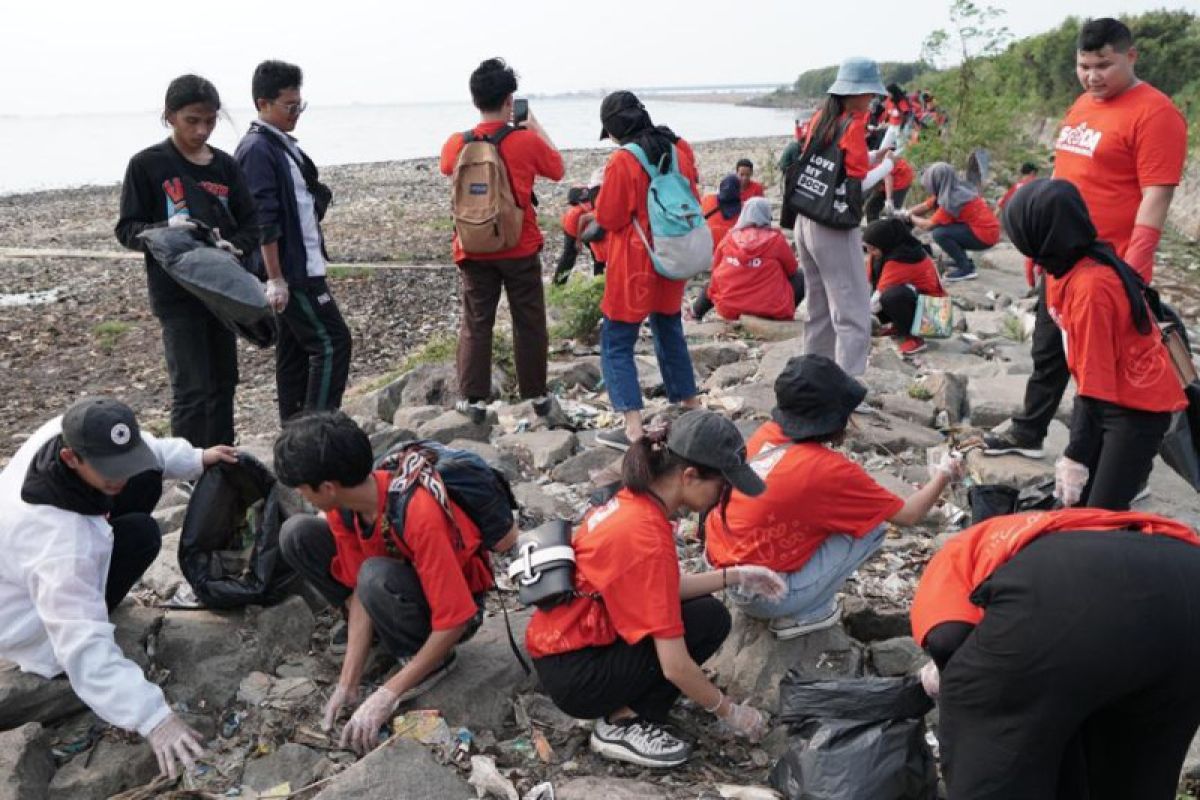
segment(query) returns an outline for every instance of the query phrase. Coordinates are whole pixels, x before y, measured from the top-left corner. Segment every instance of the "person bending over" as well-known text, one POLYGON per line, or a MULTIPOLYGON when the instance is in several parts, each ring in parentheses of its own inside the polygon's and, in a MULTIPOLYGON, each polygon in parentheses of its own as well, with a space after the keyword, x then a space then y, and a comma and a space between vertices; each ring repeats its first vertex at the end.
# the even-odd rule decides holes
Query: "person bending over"
POLYGON ((901 355, 911 355, 923 351, 926 347, 924 339, 911 333, 919 295, 939 297, 945 296, 936 268, 928 252, 912 234, 909 226, 896 217, 870 223, 863 235, 869 280, 872 288, 872 310, 883 325, 880 334, 892 336, 901 355))
POLYGON ((951 165, 944 162, 937 162, 926 167, 921 176, 921 185, 930 196, 928 200, 910 210, 910 220, 914 226, 930 232, 934 241, 954 262, 954 268, 945 275, 945 280, 952 282, 977 278, 976 266, 967 251, 985 251, 999 242, 1000 224, 995 215, 975 189, 959 177, 951 165))

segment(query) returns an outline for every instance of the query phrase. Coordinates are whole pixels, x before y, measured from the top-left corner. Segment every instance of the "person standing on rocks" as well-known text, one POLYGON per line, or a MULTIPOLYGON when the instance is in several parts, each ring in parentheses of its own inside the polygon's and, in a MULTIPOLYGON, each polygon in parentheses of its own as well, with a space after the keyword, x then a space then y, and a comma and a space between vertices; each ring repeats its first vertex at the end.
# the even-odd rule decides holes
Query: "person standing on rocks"
POLYGON ((966 251, 983 251, 996 245, 1000 236, 1000 224, 995 214, 975 189, 958 176, 952 165, 944 162, 937 162, 926 167, 921 176, 921 185, 929 195, 929 199, 909 211, 909 219, 913 226, 930 232, 932 239, 954 262, 954 268, 943 277, 950 283, 978 278, 976 266, 966 251))
MULTIPOLYGON (((596 201, 596 222, 607 232, 608 260, 601 310, 601 369, 613 410, 624 416, 624 427, 601 432, 596 439, 599 444, 624 451, 643 434, 642 399, 634 352, 642 323, 647 320, 654 339, 655 353, 669 402, 693 409, 699 405, 694 372, 682 325, 682 303, 686 281, 670 280, 658 274, 632 220, 636 219, 642 231, 650 230, 647 194, 651 179, 632 152, 619 148, 608 159, 603 187, 596 201)), ((693 195, 698 199, 696 159, 690 145, 665 126, 655 126, 644 106, 632 92, 617 91, 606 96, 601 105, 602 138, 610 138, 619 145, 634 143, 642 148, 649 164, 667 164, 674 153, 679 157, 678 171, 689 181, 693 195)))
POLYGON ((762 481, 745 465, 742 437, 733 424, 714 412, 692 409, 665 428, 648 430, 627 450, 622 463, 623 488, 604 505, 593 508, 574 533, 576 597, 551 609, 535 611, 526 631, 526 645, 545 690, 561 710, 579 719, 596 719, 589 747, 604 757, 654 768, 681 766, 691 754, 691 746, 664 729, 670 710, 681 692, 737 734, 758 741, 767 729, 759 710, 733 702, 708 680, 699 666, 717 651, 730 631, 730 613, 713 593, 736 586, 748 595, 779 598, 784 588, 778 577, 763 567, 735 567, 681 576, 670 519, 681 510, 705 512, 731 490, 755 496, 763 491, 762 481))
POLYGON ((889 523, 912 526, 924 518, 950 482, 962 476, 962 460, 948 454, 942 462, 931 466, 931 481, 905 500, 879 485, 864 469, 832 448, 843 441, 850 416, 865 396, 866 389, 825 356, 806 355, 792 358, 774 384, 777 401, 771 420, 757 430, 747 444, 749 466, 764 482, 767 490, 758 496, 734 492, 727 505, 705 517, 707 561, 719 569, 752 563, 782 575, 789 589, 782 598, 757 598, 734 587, 730 592, 736 606, 750 616, 768 621, 769 630, 779 639, 786 640, 834 626, 842 616, 836 596, 847 578, 882 547, 889 523))
POLYGON ((350 332, 326 281, 328 255, 320 225, 333 195, 319 180, 316 164, 299 147, 292 133, 307 105, 301 98, 303 76, 300 67, 280 61, 264 61, 256 67, 252 81, 252 94, 259 116, 239 143, 235 153, 256 203, 264 241, 254 257, 265 273, 267 300, 278 316, 279 332, 276 348, 276 382, 280 420, 285 421, 303 411, 339 408, 349 373, 352 345, 350 332))
MULTIPOLYGON (((1112 245, 1112 249, 1148 284, 1152 282, 1155 254, 1175 190, 1182 177, 1187 151, 1187 125, 1183 116, 1167 95, 1135 76, 1137 53, 1130 30, 1118 20, 1102 17, 1082 24, 1077 41, 1076 72, 1084 91, 1064 117, 1055 147, 1054 177, 1067 180, 1078 187, 1097 230, 1097 238, 1112 245)), ((1038 282, 1038 301, 1032 341, 1033 371, 1027 383, 1022 414, 1013 418, 1010 431, 984 435, 986 455, 1017 454, 1032 458, 1043 457, 1042 443, 1070 379, 1060 331, 1048 312, 1045 280, 1038 282)))
MULTIPOLYGON (((472 637, 482 624, 484 593, 494 585, 489 558, 481 543, 481 532, 464 510, 449 499, 430 461, 420 451, 408 454, 398 470, 414 491, 406 507, 404 530, 393 528, 387 510, 393 473, 374 469, 370 440, 354 421, 340 411, 304 414, 286 423, 273 448, 279 481, 295 489, 324 516, 301 514, 290 517, 279 533, 283 558, 334 607, 347 615, 347 644, 339 681, 324 709, 323 728, 331 730, 341 709, 360 701, 360 684, 374 633, 399 664, 399 670, 357 707, 341 736, 341 744, 366 753, 378 743, 378 734, 400 703, 424 694, 451 671, 456 662, 455 645, 472 637)), ((515 527, 507 546, 515 542, 515 527)))
POLYGON ((1031 182, 1013 197, 1004 212, 1005 228, 1017 249, 1044 269, 1047 312, 1061 330, 1067 356, 1067 366, 1077 385, 1069 442, 1055 466, 1056 495, 1066 506, 1081 505, 1125 511, 1149 478, 1155 457, 1175 413, 1189 404, 1145 296, 1143 283, 1131 266, 1117 256, 1111 245, 1098 239, 1082 196, 1074 184, 1058 178, 1031 182))
POLYGON ((130 160, 121 189, 120 216, 115 229, 116 238, 127 248, 145 252, 150 305, 161 325, 164 351, 172 390, 171 432, 199 447, 234 443, 234 395, 238 380, 237 345, 235 333, 223 324, 203 303, 178 284, 149 253, 137 235, 149 228, 167 225, 195 229, 194 219, 217 231, 223 248, 239 256, 253 252, 259 245, 259 229, 254 203, 237 162, 229 155, 207 144, 221 109, 219 94, 211 82, 194 74, 175 78, 167 88, 163 120, 172 130, 167 140, 141 151, 130 160))
POLYGON ((456 229, 453 241, 453 259, 458 266, 461 286, 462 317, 457 354, 457 376, 462 400, 456 407, 479 425, 486 418, 486 404, 492 393, 492 343, 496 312, 502 289, 506 292, 513 323, 514 358, 520 397, 531 400, 537 416, 552 419, 562 414, 554 397, 547 394, 548 335, 540 255, 544 239, 538 227, 533 188, 537 176, 557 182, 564 176, 563 159, 543 127, 526 105, 526 118, 514 121, 514 96, 518 86, 516 72, 500 58, 484 60, 469 77, 472 101, 481 114, 480 122, 468 132, 452 134, 441 149, 440 168, 443 175, 452 176, 460 165, 460 156, 469 142, 487 141, 494 144, 506 173, 512 199, 523 214, 519 236, 513 246, 490 252, 469 252, 456 229))
POLYGON ((0 474, 0 641, 0 658, 15 662, 21 671, 52 678, 65 673, 73 692, 105 722, 147 737, 163 774, 177 776, 177 760, 190 770, 194 759, 202 754, 201 737, 171 710, 163 694, 119 648, 109 616, 158 556, 162 533, 151 514, 161 495, 163 479, 197 479, 205 468, 221 462, 236 462, 236 450, 223 444, 202 450, 180 438, 158 439, 142 432, 131 408, 110 398, 92 397, 76 401, 64 414, 45 423, 25 442, 0 474))
POLYGON ((934 262, 924 247, 912 234, 909 226, 896 217, 872 222, 863 233, 864 246, 867 252, 866 265, 872 290, 872 310, 883 325, 879 334, 892 336, 901 355, 906 356, 922 352, 926 346, 925 339, 911 334, 919 296, 944 297, 946 293, 941 284, 934 262))

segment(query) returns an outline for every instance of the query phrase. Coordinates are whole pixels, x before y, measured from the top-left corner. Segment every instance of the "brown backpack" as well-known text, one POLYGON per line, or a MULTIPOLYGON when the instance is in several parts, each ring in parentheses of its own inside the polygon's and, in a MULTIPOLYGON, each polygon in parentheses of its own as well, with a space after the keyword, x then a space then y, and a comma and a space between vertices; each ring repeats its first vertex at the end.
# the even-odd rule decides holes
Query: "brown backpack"
POLYGON ((500 154, 499 146, 505 137, 517 129, 506 125, 491 136, 479 137, 472 131, 463 132, 464 145, 459 154, 452 177, 452 215, 461 246, 466 253, 486 254, 500 252, 516 246, 520 239, 524 222, 524 211, 515 199, 506 166, 500 154))

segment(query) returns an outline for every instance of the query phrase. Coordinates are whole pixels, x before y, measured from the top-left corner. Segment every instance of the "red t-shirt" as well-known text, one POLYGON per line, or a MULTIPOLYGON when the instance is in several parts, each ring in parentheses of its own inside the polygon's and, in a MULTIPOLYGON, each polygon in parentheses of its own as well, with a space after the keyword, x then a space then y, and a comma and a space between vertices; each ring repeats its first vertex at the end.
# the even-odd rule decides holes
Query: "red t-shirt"
POLYGON ((1049 312, 1063 331, 1063 342, 1069 369, 1076 382, 1078 395, 1106 401, 1124 407, 1155 412, 1176 411, 1186 407, 1187 402, 1156 325, 1146 334, 1139 333, 1135 327, 1128 299, 1118 275, 1112 268, 1084 258, 1062 277, 1047 276, 1046 297, 1049 312))
POLYGON ((706 552, 709 562, 717 568, 750 563, 765 566, 782 573, 800 570, 829 536, 837 535, 861 537, 900 511, 905 502, 878 484, 859 465, 821 443, 793 443, 772 420, 759 427, 746 445, 752 467, 766 483, 766 491, 754 499, 733 491, 723 521, 718 510, 708 514, 706 552))
POLYGON ((974 235, 984 244, 989 247, 995 245, 1000 239, 1000 223, 995 214, 987 204, 982 197, 976 197, 963 205, 957 217, 939 207, 930 220, 935 226, 948 225, 961 222, 967 224, 974 235))
POLYGON ((717 247, 737 222, 739 215, 735 214, 732 218, 726 219, 719 209, 718 196, 714 193, 710 193, 703 196, 701 200, 701 209, 705 216, 705 220, 711 232, 714 248, 717 247))
MULTIPOLYGON (((1124 255, 1133 231, 1144 188, 1152 186, 1174 186, 1180 183, 1187 150, 1187 128, 1185 119, 1169 97, 1144 81, 1114 98, 1099 101, 1086 93, 1079 97, 1064 118, 1056 144, 1054 177, 1070 180, 1080 190, 1100 239, 1113 245, 1119 255, 1124 255)), ((1143 279, 1150 283, 1152 275, 1144 274, 1143 279)))
POLYGON ((748 227, 730 232, 715 249, 709 295, 719 315, 728 320, 736 320, 744 313, 771 319, 789 320, 794 317, 795 308, 794 293, 788 278, 797 271, 797 260, 793 250, 780 231, 772 228, 748 227))
POLYGON ((378 489, 378 510, 373 528, 365 538, 356 515, 349 526, 340 510, 325 514, 334 539, 336 551, 330 570, 335 580, 352 589, 357 586, 358 574, 365 560, 375 557, 397 558, 410 562, 415 570, 432 612, 432 630, 445 630, 470 621, 477 609, 473 596, 492 587, 494 582, 487 554, 482 550, 480 532, 467 513, 451 501, 450 507, 464 546, 457 550, 455 529, 437 502, 427 490, 417 487, 406 509, 404 531, 398 545, 384 526, 387 491, 391 476, 385 469, 373 473, 378 489))
POLYGON ((979 624, 985 616, 985 610, 971 602, 970 597, 975 589, 1031 542, 1044 535, 1060 532, 1082 532, 1133 529, 1149 535, 1162 535, 1200 546, 1200 539, 1191 528, 1165 517, 1134 511, 1114 511, 1092 508, 1071 508, 1053 511, 1025 513, 994 517, 954 535, 930 561, 920 579, 912 604, 911 619, 914 639, 923 646, 930 631, 939 624, 950 622, 979 624))
POLYGON ((998 208, 1002 210, 1020 188, 1030 183, 1037 178, 1035 175, 1028 175, 1023 177, 1013 184, 1005 193, 998 202, 998 208))
POLYGON ((526 632, 526 646, 531 656, 537 658, 612 643, 619 637, 631 646, 647 637, 667 640, 684 636, 680 592, 680 574, 671 524, 656 498, 622 489, 607 503, 590 511, 574 533, 572 543, 576 556, 576 589, 582 596, 549 610, 535 610, 526 632), (599 594, 599 599, 587 595, 599 594))
POLYGON ((922 295, 942 297, 946 294, 942 285, 935 265, 931 258, 927 257, 923 261, 915 263, 902 262, 892 260, 884 263, 876 290, 880 292, 897 285, 910 284, 922 295))
MULTIPOLYGON (((597 222, 606 230, 607 266, 601 310, 608 319, 634 323, 643 321, 650 313, 679 314, 686 281, 667 280, 655 272, 648 253, 632 223, 635 214, 645 236, 650 237, 647 197, 649 177, 635 156, 622 148, 612 154, 605 168, 603 185, 595 203, 597 222)), ((675 144, 679 159, 679 170, 690 182, 693 194, 699 200, 697 185, 698 176, 692 147, 680 138, 675 144)))
POLYGON ((751 180, 745 189, 740 192, 740 198, 743 203, 752 198, 765 196, 764 187, 760 182, 751 180))
POLYGON ((591 203, 585 202, 568 207, 561 219, 561 225, 565 233, 571 237, 577 239, 581 232, 579 228, 580 219, 584 214, 591 213, 593 210, 591 203))
POLYGON ((910 163, 902 158, 893 158, 894 165, 891 175, 893 182, 893 190, 898 191, 906 189, 910 187, 914 180, 914 171, 910 163))
MULTIPOLYGON (((870 167, 870 158, 866 138, 867 113, 850 114, 845 111, 838 121, 844 121, 849 114, 851 121, 838 144, 844 152, 844 164, 847 176, 861 180, 868 174, 870 167)), ((808 123, 807 134, 804 141, 804 147, 807 148, 813 134, 817 130, 822 111, 817 110, 808 123)))
MULTIPOLYGON (((535 178, 539 176, 554 181, 560 180, 565 173, 561 155, 533 132, 521 128, 506 137, 499 146, 500 155, 507 168, 512 191, 517 202, 524 210, 524 222, 521 237, 516 246, 505 251, 483 254, 470 254, 463 251, 456 234, 453 240, 453 259, 457 264, 467 259, 478 260, 493 260, 523 258, 537 253, 542 246, 543 238, 537 223, 537 213, 531 201, 535 178)), ((451 134, 441 150, 440 167, 442 174, 452 176, 459 155, 464 145, 463 133, 451 134)), ((473 129, 477 136, 489 136, 504 126, 503 122, 483 122, 473 129)))

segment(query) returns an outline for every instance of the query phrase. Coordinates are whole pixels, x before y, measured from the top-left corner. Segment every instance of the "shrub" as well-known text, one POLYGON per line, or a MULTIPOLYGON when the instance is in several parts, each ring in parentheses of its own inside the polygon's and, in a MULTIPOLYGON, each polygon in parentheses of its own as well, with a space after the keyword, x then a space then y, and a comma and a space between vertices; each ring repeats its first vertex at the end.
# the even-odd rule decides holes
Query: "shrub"
POLYGON ((551 286, 548 292, 548 304, 556 321, 549 332, 554 339, 573 339, 586 342, 594 342, 602 315, 599 307, 604 291, 604 278, 576 274, 571 276, 565 284, 551 286))

